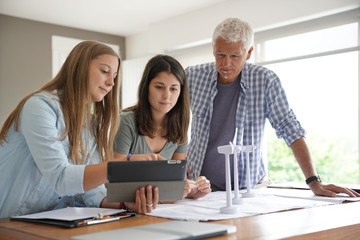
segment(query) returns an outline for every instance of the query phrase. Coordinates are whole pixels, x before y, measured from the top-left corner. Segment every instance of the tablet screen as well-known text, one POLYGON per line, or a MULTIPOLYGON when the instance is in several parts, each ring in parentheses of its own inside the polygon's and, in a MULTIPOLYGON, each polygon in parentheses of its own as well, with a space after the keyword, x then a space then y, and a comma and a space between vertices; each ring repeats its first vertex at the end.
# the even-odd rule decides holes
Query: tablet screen
POLYGON ((149 185, 159 188, 159 201, 169 201, 182 199, 185 185, 185 181, 187 169, 187 160, 157 160, 153 161, 136 161, 108 162, 108 174, 107 195, 107 202, 135 202, 136 191, 141 187, 149 185))
POLYGON ((187 169, 187 160, 157 160, 153 161, 128 161, 108 162, 108 182, 131 182, 154 181, 170 181, 185 180, 185 177, 187 169))

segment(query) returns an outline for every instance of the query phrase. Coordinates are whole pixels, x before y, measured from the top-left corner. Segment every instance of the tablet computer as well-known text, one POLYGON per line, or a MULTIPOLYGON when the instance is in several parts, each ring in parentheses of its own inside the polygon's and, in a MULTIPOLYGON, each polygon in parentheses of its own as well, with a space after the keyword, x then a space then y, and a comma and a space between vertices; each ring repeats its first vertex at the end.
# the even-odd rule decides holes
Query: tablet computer
POLYGON ((108 162, 108 171, 107 175, 108 179, 107 190, 107 202, 134 202, 135 200, 136 191, 141 187, 150 185, 159 188, 159 201, 170 201, 182 199, 185 185, 185 181, 187 169, 187 160, 156 160, 154 161, 130 161, 108 162))

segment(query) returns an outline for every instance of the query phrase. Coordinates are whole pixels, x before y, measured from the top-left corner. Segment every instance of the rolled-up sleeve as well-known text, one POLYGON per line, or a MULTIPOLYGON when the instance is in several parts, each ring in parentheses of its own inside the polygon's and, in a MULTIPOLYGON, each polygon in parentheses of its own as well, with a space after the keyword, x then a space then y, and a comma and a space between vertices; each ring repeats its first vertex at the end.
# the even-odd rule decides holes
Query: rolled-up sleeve
MULTIPOLYGON (((83 195, 83 200, 84 202, 87 207, 100 207, 100 205, 102 201, 106 196, 107 195, 107 191, 104 185, 104 184, 101 185, 95 188, 84 192, 83 195)), ((92 147, 92 157, 91 161, 93 164, 97 164, 101 162, 98 148, 96 144, 95 143, 92 147)))
POLYGON ((297 119, 291 108, 289 106, 285 92, 278 78, 275 74, 271 74, 271 78, 272 76, 270 87, 268 91, 266 103, 267 101, 267 107, 268 111, 267 115, 272 127, 276 130, 276 134, 278 138, 283 138, 288 146, 296 140, 306 135, 306 133, 297 119))
POLYGON ((107 193, 106 189, 104 185, 102 185, 98 187, 87 191, 83 194, 83 198, 84 202, 87 207, 100 207, 100 205, 104 198, 106 197, 107 193))
POLYGON ((69 162, 68 155, 68 147, 67 140, 62 141, 59 139, 64 132, 64 125, 60 106, 58 100, 54 99, 49 101, 35 96, 29 99, 23 107, 20 119, 20 129, 28 145, 36 165, 43 176, 47 180, 49 184, 59 196, 68 195, 72 195, 84 192, 83 187, 83 181, 85 165, 74 165, 69 162))

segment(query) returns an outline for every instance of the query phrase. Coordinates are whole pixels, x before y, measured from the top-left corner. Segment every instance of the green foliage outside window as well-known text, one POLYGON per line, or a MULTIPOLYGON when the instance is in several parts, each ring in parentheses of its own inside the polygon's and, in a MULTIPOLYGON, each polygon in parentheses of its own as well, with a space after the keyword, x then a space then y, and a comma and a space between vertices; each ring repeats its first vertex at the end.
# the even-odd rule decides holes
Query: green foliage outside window
MULTIPOLYGON (((313 137, 309 136, 306 140, 311 151, 317 172, 322 178, 323 182, 349 184, 359 184, 359 162, 357 150, 357 144, 349 139, 342 137, 340 141, 334 137, 332 138, 327 138, 313 137)), ((278 139, 271 128, 267 137, 267 152, 269 172, 269 179, 275 182, 304 182, 304 176, 290 149, 282 139, 278 139)))

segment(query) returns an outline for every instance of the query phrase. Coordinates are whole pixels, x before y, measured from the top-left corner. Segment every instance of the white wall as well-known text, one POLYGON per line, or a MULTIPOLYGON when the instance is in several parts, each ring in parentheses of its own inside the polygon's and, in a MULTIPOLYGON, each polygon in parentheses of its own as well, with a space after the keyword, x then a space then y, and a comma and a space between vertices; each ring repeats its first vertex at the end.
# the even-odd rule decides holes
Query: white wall
POLYGON ((183 15, 177 16, 155 24, 150 25, 147 30, 138 34, 130 36, 126 38, 126 59, 140 58, 150 56, 159 53, 163 53, 170 49, 175 49, 190 44, 195 44, 201 41, 210 41, 213 30, 219 22, 228 17, 238 17, 250 23, 255 31, 258 31, 267 29, 331 14, 356 8, 360 6, 360 0, 229 0, 212 7, 202 9, 183 15))

